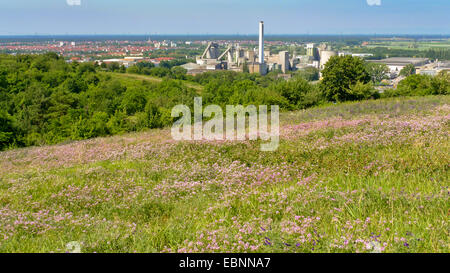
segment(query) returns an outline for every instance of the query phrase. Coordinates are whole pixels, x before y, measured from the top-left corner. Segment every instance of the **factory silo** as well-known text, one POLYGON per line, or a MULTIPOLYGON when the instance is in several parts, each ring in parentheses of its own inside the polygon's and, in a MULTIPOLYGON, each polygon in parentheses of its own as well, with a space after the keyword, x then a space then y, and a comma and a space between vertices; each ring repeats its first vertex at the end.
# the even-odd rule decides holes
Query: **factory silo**
POLYGON ((337 53, 334 51, 329 50, 325 50, 320 52, 320 68, 321 70, 324 69, 325 64, 328 62, 331 57, 336 56, 337 56, 337 53))

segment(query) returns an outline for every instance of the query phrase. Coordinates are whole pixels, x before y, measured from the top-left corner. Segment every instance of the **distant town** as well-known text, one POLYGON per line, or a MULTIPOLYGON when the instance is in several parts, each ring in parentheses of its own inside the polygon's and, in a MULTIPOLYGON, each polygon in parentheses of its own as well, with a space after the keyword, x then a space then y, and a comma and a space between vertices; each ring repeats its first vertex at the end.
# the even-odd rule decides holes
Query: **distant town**
POLYGON ((238 36, 234 37, 207 37, 197 36, 192 38, 172 36, 165 39, 139 36, 110 39, 99 37, 83 37, 69 37, 65 40, 37 37, 0 38, 0 53, 13 54, 37 54, 52 52, 64 57, 68 63, 75 62, 92 62, 103 66, 115 64, 126 69, 139 63, 150 63, 155 67, 160 66, 161 62, 176 61, 177 65, 186 70, 186 75, 196 75, 211 71, 226 70, 241 72, 256 73, 263 75, 273 72, 286 79, 291 78, 296 72, 311 69, 317 70, 319 76, 329 59, 334 56, 350 56, 362 58, 371 63, 385 64, 390 70, 381 83, 385 88, 395 87, 403 78, 399 72, 409 65, 415 66, 415 74, 436 75, 442 71, 450 71, 450 37, 425 37, 389 36, 385 37, 355 36, 288 36, 270 37, 266 41, 264 33, 264 22, 260 22, 258 40, 253 37, 238 36))

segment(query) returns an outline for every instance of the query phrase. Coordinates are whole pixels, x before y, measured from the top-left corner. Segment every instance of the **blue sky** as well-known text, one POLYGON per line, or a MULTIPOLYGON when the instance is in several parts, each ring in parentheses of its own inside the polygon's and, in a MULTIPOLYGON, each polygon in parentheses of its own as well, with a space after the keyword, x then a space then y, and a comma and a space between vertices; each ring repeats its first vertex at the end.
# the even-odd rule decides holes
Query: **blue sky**
POLYGON ((0 35, 57 34, 256 34, 258 30, 257 23, 260 19, 266 21, 266 34, 450 34, 450 0, 444 0, 157 0, 0 0, 0 35))

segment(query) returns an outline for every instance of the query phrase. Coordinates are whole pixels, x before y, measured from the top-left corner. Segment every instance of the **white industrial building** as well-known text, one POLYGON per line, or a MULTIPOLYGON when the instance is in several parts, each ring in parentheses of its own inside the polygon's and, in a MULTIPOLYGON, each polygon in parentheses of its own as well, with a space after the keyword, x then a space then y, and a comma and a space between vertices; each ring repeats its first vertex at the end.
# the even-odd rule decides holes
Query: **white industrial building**
POLYGON ((429 59, 425 58, 417 58, 397 57, 391 57, 393 58, 388 58, 380 60, 370 60, 369 62, 385 64, 389 67, 391 73, 397 74, 405 67, 410 64, 412 64, 416 67, 424 66, 425 65, 429 63, 429 59))

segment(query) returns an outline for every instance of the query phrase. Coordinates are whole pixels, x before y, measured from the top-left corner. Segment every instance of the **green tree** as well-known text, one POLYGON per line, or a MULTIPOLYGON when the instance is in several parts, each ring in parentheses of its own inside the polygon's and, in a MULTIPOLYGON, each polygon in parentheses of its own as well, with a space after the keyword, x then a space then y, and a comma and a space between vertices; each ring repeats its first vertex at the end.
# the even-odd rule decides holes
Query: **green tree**
POLYGON ((172 77, 176 79, 183 80, 186 78, 187 70, 182 67, 178 66, 176 66, 171 68, 172 76, 172 77))
POLYGON ((2 150, 6 148, 15 142, 16 129, 12 118, 7 112, 0 110, 0 150, 2 150))
POLYGON ((7 79, 7 71, 1 71, 0 69, 0 92, 5 89, 6 89, 8 84, 7 79))
POLYGON ((352 96, 349 91, 350 87, 358 82, 366 84, 366 83, 370 82, 370 76, 365 67, 364 60, 358 57, 346 56, 342 57, 332 56, 325 66, 324 70, 322 71, 323 79, 321 83, 321 87, 327 100, 332 101, 342 101, 351 100, 352 96))
POLYGON ((294 74, 294 75, 302 78, 308 81, 315 81, 319 80, 319 70, 313 67, 307 67, 307 68, 300 70, 294 74))
POLYGON ((145 93, 143 93, 141 89, 136 88, 132 88, 128 89, 124 94, 121 104, 122 109, 126 111, 127 114, 132 115, 138 112, 142 112, 145 108, 147 101, 145 93))
POLYGON ((163 77, 170 76, 171 74, 171 70, 167 68, 161 67, 156 67, 150 70, 150 75, 158 77, 163 77))
POLYGON ((121 65, 120 64, 116 62, 112 62, 112 63, 107 64, 107 70, 113 72, 119 72, 121 68, 121 65))
POLYGON ((387 65, 383 64, 376 63, 372 63, 368 62, 370 63, 366 63, 366 67, 367 71, 369 74, 373 83, 377 84, 384 80, 388 78, 388 75, 390 71, 387 65))
POLYGON ((400 76, 409 77, 407 76, 414 75, 416 73, 416 69, 414 65, 413 64, 409 64, 403 68, 400 72, 400 76))

